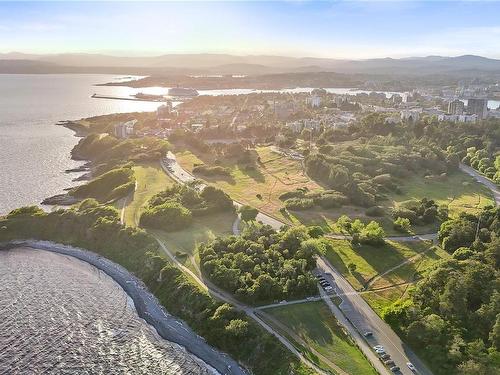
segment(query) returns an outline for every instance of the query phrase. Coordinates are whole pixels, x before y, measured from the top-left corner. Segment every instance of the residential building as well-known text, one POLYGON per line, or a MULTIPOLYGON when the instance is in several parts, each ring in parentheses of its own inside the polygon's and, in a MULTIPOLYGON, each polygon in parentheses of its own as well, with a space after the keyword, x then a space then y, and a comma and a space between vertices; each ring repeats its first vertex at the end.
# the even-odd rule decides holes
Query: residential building
POLYGON ((306 98, 306 104, 314 108, 320 107, 322 100, 321 96, 313 95, 306 98))
POLYGON ((459 115, 463 114, 465 109, 465 105, 464 102, 458 99, 456 99, 454 100, 449 102, 448 105, 448 113, 454 115, 459 115))
POLYGON ((441 114, 437 116, 437 117, 439 121, 463 122, 466 123, 473 123, 477 121, 478 117, 476 114, 441 114))
POLYGON ((114 127, 114 135, 118 138, 128 138, 133 135, 134 135, 135 131, 135 127, 138 121, 135 119, 122 123, 116 124, 114 127))
POLYGON ((397 94, 393 94, 391 98, 391 101, 395 104, 399 104, 403 102, 403 99, 401 95, 397 94))
POLYGON ((400 112, 401 118, 401 120, 411 122, 416 122, 419 120, 421 111, 413 110, 404 110, 400 112))
POLYGON ((171 115, 172 109, 172 102, 169 100, 164 104, 157 108, 157 119, 159 120, 167 118, 171 115))
POLYGON ((487 116, 487 105, 488 101, 485 99, 479 99, 476 98, 472 99, 468 99, 467 109, 468 113, 477 115, 479 119, 485 119, 487 116))

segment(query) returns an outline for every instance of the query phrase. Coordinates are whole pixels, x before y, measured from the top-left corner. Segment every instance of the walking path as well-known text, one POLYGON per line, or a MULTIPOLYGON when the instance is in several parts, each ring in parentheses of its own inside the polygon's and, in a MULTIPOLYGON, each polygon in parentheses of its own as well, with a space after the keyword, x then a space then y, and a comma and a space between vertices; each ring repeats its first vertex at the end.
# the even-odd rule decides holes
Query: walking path
POLYGON ((206 279, 202 279, 197 275, 178 261, 159 237, 154 235, 155 238, 163 251, 174 264, 185 273, 187 274, 206 291, 215 298, 224 302, 227 302, 246 314, 260 325, 268 332, 274 336, 287 348, 301 360, 304 364, 313 369, 319 374, 328 375, 317 366, 301 354, 287 339, 261 319, 256 313, 255 308, 249 306, 242 303, 237 300, 230 294, 222 290, 206 279))
MULTIPOLYGON (((424 365, 402 342, 390 327, 381 319, 352 287, 344 277, 323 258, 318 258, 318 266, 335 276, 336 291, 338 295, 344 297, 341 310, 333 307, 332 311, 339 321, 347 330, 372 364, 381 374, 389 374, 387 369, 380 361, 369 346, 370 342, 359 334, 368 330, 381 333, 381 338, 377 338, 377 343, 385 344, 390 350, 390 354, 396 354, 395 362, 401 367, 401 373, 405 375, 413 374, 406 367, 406 362, 412 361, 421 371, 421 375, 432 375, 431 371, 427 369, 424 365), (343 306, 351 306, 351 309, 344 309, 343 306), (404 355, 407 351, 410 355, 404 355), (358 324, 353 323, 355 320, 358 324)), ((291 351, 295 354, 305 363, 314 369, 318 367, 308 360, 286 339, 255 315, 255 309, 243 305, 232 297, 212 284, 207 280, 202 280, 173 257, 163 243, 157 238, 161 246, 176 265, 189 274, 207 290, 218 298, 240 308, 267 330, 274 335, 291 351)), ((177 162, 174 155, 170 153, 162 160, 161 164, 166 173, 179 182, 184 183, 195 181, 194 177, 182 168, 177 162)), ((285 224, 259 211, 257 220, 270 225, 275 229, 281 229, 285 224)), ((423 238, 435 238, 436 234, 415 236, 391 237, 395 240, 406 241, 417 241, 423 238)), ((233 224, 233 234, 239 234, 239 217, 233 224)), ((345 235, 329 235, 330 238, 337 238, 346 239, 345 235)), ((242 203, 235 202, 239 207, 242 203)))

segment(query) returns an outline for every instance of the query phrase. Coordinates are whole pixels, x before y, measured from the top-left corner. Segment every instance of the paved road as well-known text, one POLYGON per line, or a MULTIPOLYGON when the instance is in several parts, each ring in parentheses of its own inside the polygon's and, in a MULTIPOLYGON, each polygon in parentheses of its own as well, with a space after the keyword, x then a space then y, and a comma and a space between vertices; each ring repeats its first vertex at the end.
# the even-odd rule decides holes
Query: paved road
POLYGON ((476 181, 482 184, 488 188, 493 194, 496 205, 499 206, 500 204, 500 190, 498 186, 490 180, 488 179, 472 168, 460 162, 459 168, 464 172, 475 178, 476 181))
POLYGON ((222 290, 206 279, 201 278, 177 260, 160 238, 159 239, 156 235, 155 238, 164 252, 177 267, 187 274, 205 290, 211 295, 218 300, 229 303, 244 313, 255 321, 265 329, 269 333, 276 337, 282 344, 300 359, 303 363, 322 375, 327 375, 326 373, 305 357, 283 336, 270 326, 257 315, 255 308, 246 305, 238 301, 229 293, 222 290))
POLYGON ((346 316, 333 302, 328 294, 321 288, 319 288, 321 297, 327 305, 332 313, 336 318, 345 328, 349 333, 351 337, 355 340, 359 348, 372 364, 375 368, 379 374, 389 374, 388 369, 380 361, 377 356, 366 341, 363 338, 353 325, 349 321, 346 316))
POLYGON ((419 374, 424 375, 431 375, 432 373, 418 358, 407 345, 403 343, 397 334, 377 315, 363 298, 355 290, 349 283, 324 257, 319 257, 317 263, 319 268, 324 272, 331 274, 326 276, 332 277, 331 283, 337 293, 342 296, 343 301, 339 306, 345 316, 355 328, 358 334, 352 334, 362 349, 367 343, 371 348, 375 345, 383 345, 387 353, 391 355, 396 364, 401 368, 401 373, 405 375, 414 375, 407 367, 406 363, 411 362, 416 366, 419 374), (360 336, 359 333, 363 334, 368 331, 373 332, 373 337, 368 339, 360 336))
MULTIPOLYGON (((341 324, 348 330, 358 345, 373 365, 381 374, 390 373, 381 363, 370 347, 379 344, 384 346, 401 370, 400 374, 409 375, 413 374, 406 366, 406 362, 412 362, 422 375, 432 375, 432 373, 402 341, 396 333, 378 316, 349 283, 327 260, 322 257, 318 259, 318 267, 333 276, 332 284, 343 300, 339 310, 331 307, 332 311, 341 324), (374 332, 374 337, 367 341, 361 334, 367 331, 374 332)), ((195 181, 194 177, 182 168, 177 162, 174 155, 170 153, 162 162, 162 167, 171 177, 180 182, 186 182, 195 181)), ((275 335, 288 348, 306 363, 306 359, 284 338, 256 316, 253 309, 246 306, 243 310, 267 330, 275 335)), ((424 239, 435 239, 437 234, 424 234, 426 235, 391 237, 387 238, 396 241, 416 241, 424 239)), ((286 224, 260 212, 257 219, 278 229, 286 224)), ((226 295, 222 299, 236 306, 242 305, 229 295, 220 290, 209 287, 209 291, 217 291, 217 296, 226 295)), ((235 234, 239 233, 238 225, 236 221, 232 226, 235 234)), ((345 235, 331 235, 328 237, 346 239, 345 235)), ((192 272, 176 261, 187 272, 194 275, 192 272)), ((238 201, 235 205, 242 205, 238 201)), ((332 305, 325 300, 330 307, 332 305)))

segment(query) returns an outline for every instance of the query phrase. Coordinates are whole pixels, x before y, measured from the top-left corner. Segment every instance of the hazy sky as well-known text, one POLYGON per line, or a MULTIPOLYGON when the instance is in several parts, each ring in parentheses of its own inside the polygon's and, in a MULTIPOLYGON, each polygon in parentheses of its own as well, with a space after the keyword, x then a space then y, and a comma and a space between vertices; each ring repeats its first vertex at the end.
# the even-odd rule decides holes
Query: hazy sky
POLYGON ((98 52, 125 55, 148 55, 170 53, 195 53, 200 52, 246 54, 264 54, 353 58, 475 54, 491 57, 500 58, 500 2, 406 1, 379 2, 373 1, 333 1, 323 2, 301 1, 259 2, 185 2, 181 3, 137 2, 31 2, 0 2, 0 52, 17 51, 43 53, 76 52, 98 52))

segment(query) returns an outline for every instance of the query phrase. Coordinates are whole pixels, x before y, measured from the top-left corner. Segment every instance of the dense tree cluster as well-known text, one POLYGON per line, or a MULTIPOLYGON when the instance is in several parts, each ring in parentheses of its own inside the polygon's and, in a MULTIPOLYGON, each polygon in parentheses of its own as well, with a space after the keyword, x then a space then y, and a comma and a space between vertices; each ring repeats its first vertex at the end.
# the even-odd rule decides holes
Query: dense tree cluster
POLYGON ((191 186, 175 184, 154 196, 150 199, 146 208, 140 218, 140 224, 144 226, 168 231, 177 230, 184 228, 190 224, 193 216, 199 216, 222 211, 234 211, 233 202, 229 196, 220 189, 211 186, 207 186, 200 192, 191 186))
POLYGON ((227 168, 220 166, 209 166, 202 164, 203 165, 198 165, 194 166, 192 172, 195 174, 199 174, 205 176, 227 176, 227 177, 231 176, 231 171, 227 168))
POLYGON ((110 135, 104 134, 93 133, 81 139, 71 152, 73 158, 80 159, 91 160, 98 163, 113 161, 120 162, 127 161, 143 161, 158 160, 163 157, 170 147, 168 142, 158 138, 150 137, 123 139, 118 139, 110 135))
POLYGON ((257 224, 245 229, 241 236, 233 237, 218 238, 199 247, 200 264, 203 272, 217 285, 233 293, 240 299, 255 304, 270 302, 290 298, 300 298, 317 293, 316 281, 310 271, 316 266, 315 255, 322 251, 323 245, 321 240, 311 238, 305 227, 296 227, 277 232, 270 227, 257 224))
POLYGON ((385 232, 378 222, 372 221, 365 225, 360 219, 351 220, 347 215, 343 215, 337 220, 336 224, 341 232, 348 234, 352 237, 351 241, 354 245, 360 243, 375 246, 382 246, 385 242, 385 232))
POLYGON ((285 207, 290 210, 304 210, 318 206, 325 209, 341 207, 343 205, 348 203, 348 198, 343 194, 334 190, 317 191, 311 192, 305 187, 303 188, 299 188, 294 191, 285 192, 279 196, 280 200, 284 201, 285 207))
POLYGON ((74 188, 70 192, 71 195, 78 198, 94 198, 102 202, 112 201, 125 196, 129 193, 134 190, 135 182, 134 172, 129 165, 125 167, 117 168, 104 173, 87 183, 74 188))
POLYGON ((445 149, 449 159, 459 160, 484 174, 499 183, 500 179, 500 160, 498 160, 498 151, 500 147, 500 120, 494 118, 473 123, 462 123, 440 122, 433 119, 422 121, 415 125, 414 132, 417 136, 436 143, 443 149, 445 149))
POLYGON ((37 207, 25 207, 13 211, 4 218, 0 218, 0 242, 12 240, 29 238, 52 241, 85 248, 95 252, 123 266, 143 280, 148 288, 152 291, 166 310, 185 321, 210 344, 228 353, 256 375, 310 375, 310 372, 302 367, 297 359, 273 337, 240 312, 236 311, 229 305, 219 303, 193 283, 178 269, 159 256, 156 241, 143 230, 120 225, 118 211, 112 207, 99 204, 96 200, 87 199, 74 208, 46 213, 37 207))
POLYGON ((355 204, 367 207, 373 206, 379 201, 385 199, 385 194, 391 192, 399 192, 399 179, 407 177, 413 174, 439 174, 446 173, 453 166, 447 162, 445 153, 438 149, 425 146, 405 146, 383 145, 378 144, 374 141, 370 143, 364 143, 358 141, 339 144, 327 144, 321 147, 317 153, 310 154, 305 161, 306 172, 310 176, 323 184, 344 194, 355 204))
POLYGON ((467 152, 466 156, 462 160, 462 162, 468 165, 477 170, 483 174, 487 177, 493 180, 498 184, 500 184, 500 153, 497 152, 495 157, 491 154, 485 149, 476 149, 476 147, 467 148, 467 152))
POLYGON ((497 208, 488 207, 481 212, 478 216, 465 213, 461 213, 456 219, 452 219, 444 222, 441 226, 438 234, 438 238, 443 248, 450 253, 461 247, 469 247, 473 245, 475 241, 489 242, 494 235, 500 236, 500 210, 497 208))
POLYGON ((432 200, 425 198, 418 200, 411 200, 400 203, 397 207, 392 210, 393 219, 401 218, 408 219, 411 225, 420 225, 433 223, 440 219, 444 220, 447 219, 447 207, 440 207, 432 200))
POLYGON ((437 264, 416 286, 410 293, 411 299, 397 302, 384 311, 384 318, 394 327, 399 330, 412 345, 419 350, 426 360, 431 363, 438 374, 491 375, 500 373, 500 270, 500 208, 487 208, 478 216, 462 215, 458 218, 443 223, 439 236, 443 246, 453 254, 452 258, 437 264))

